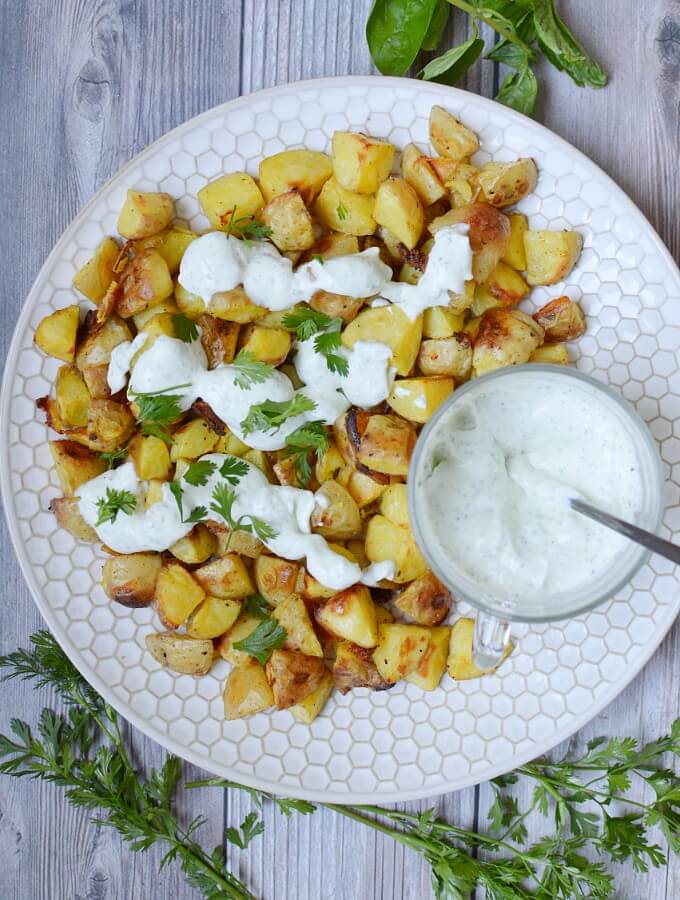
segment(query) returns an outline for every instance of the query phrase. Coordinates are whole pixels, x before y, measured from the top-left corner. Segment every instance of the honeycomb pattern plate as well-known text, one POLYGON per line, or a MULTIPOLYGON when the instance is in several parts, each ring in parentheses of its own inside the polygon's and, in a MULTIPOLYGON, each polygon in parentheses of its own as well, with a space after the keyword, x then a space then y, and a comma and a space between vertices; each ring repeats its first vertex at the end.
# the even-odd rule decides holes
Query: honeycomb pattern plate
POLYGON ((447 792, 488 779, 547 750, 583 725, 618 694, 649 658, 672 623, 678 609, 678 572, 656 557, 613 602, 573 621, 540 627, 515 627, 519 647, 497 676, 456 684, 446 675, 439 689, 427 694, 403 683, 388 692, 373 694, 363 690, 334 698, 310 729, 282 710, 231 723, 223 720, 221 690, 228 664, 220 662, 209 676, 198 680, 162 670, 144 650, 144 636, 157 627, 152 610, 129 610, 108 601, 100 587, 101 555, 58 528, 47 506, 59 492, 47 445, 48 431, 35 414, 35 400, 49 391, 58 363, 44 357, 32 347, 32 331, 43 316, 74 301, 71 279, 104 235, 113 233, 127 187, 166 191, 178 198, 178 213, 198 229, 206 225, 195 200, 198 189, 224 171, 244 169, 256 174, 260 157, 299 145, 327 151, 335 129, 359 129, 402 145, 412 140, 426 144, 430 106, 442 103, 482 136, 481 161, 532 155, 541 169, 537 191, 521 205, 535 228, 577 227, 584 235, 584 252, 568 284, 534 291, 532 303, 567 292, 584 305, 589 329, 573 350, 579 368, 616 386, 646 419, 660 447, 668 479, 664 536, 677 538, 680 531, 680 276, 667 250, 633 203, 589 160, 539 124, 488 100, 451 88, 399 79, 359 77, 328 79, 276 88, 224 104, 178 127, 137 156, 95 195, 62 236, 39 274, 18 323, 7 362, 1 408, 1 473, 6 513, 18 558, 43 616, 72 660, 99 692, 132 723, 177 754, 210 771, 264 790, 335 802, 395 801, 447 792))

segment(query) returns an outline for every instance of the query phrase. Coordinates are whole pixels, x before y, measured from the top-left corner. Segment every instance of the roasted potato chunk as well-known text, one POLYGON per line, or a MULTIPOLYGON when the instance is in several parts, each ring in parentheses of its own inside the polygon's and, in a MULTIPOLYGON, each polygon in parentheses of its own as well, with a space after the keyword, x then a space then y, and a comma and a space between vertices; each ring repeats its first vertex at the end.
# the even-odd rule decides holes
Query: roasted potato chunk
POLYGON ((36 328, 33 339, 35 344, 46 354, 68 363, 73 362, 75 355, 77 333, 79 325, 79 308, 76 304, 54 312, 43 318, 36 328))
POLYGON ((285 709, 300 703, 315 691, 325 677, 327 670, 322 659, 316 657, 308 656, 298 652, 278 649, 274 650, 265 667, 266 676, 273 693, 275 705, 279 709, 285 709))
POLYGON ((156 250, 150 250, 136 256, 129 260, 122 273, 120 281, 122 291, 116 303, 116 312, 123 318, 129 318, 160 303, 173 293, 173 284, 166 261, 156 250))
POLYGON ((262 213, 262 220, 271 230, 270 240, 282 251, 292 251, 305 250, 312 246, 314 242, 312 219, 300 195, 295 189, 274 197, 265 207, 262 213))
POLYGON ((314 206, 314 212, 319 221, 329 229, 352 235, 372 235, 376 228, 376 222, 373 215, 375 202, 375 198, 371 195, 353 193, 342 187, 335 178, 330 178, 323 186, 314 206))
POLYGON ((533 351, 528 362, 535 363, 561 365, 568 365, 570 361, 566 344, 545 344, 533 351))
POLYGON ((157 582, 161 569, 162 561, 159 553, 146 552, 113 556, 105 561, 102 576, 102 587, 109 598, 124 606, 134 608, 147 606, 153 601, 157 582))
POLYGON ((359 646, 369 648, 375 646, 377 639, 377 623, 375 606, 367 587, 358 584, 336 594, 314 609, 315 619, 325 630, 338 637, 350 641, 359 646))
MULTIPOLYGON (((244 324, 256 321, 266 316, 266 309, 251 302, 243 288, 239 286, 229 291, 214 293, 208 306, 208 312, 216 318, 235 323, 244 324)), ((179 293, 176 294, 179 302, 179 293)))
POLYGON ((107 467, 106 462, 89 449, 73 441, 64 440, 62 441, 50 441, 49 446, 57 475, 63 492, 68 496, 75 494, 81 485, 104 472, 107 467))
MULTIPOLYGON (((209 220, 212 227, 218 230, 227 231, 233 220, 259 216, 263 209, 264 202, 261 191, 254 179, 245 172, 237 172, 224 175, 209 183, 198 192, 198 200, 203 211, 209 220)), ((238 234, 238 226, 233 231, 238 234)))
POLYGON ((513 162, 489 162, 482 166, 478 175, 478 179, 488 203, 497 208, 503 208, 513 205, 518 202, 535 188, 538 176, 536 165, 532 158, 521 158, 513 162))
POLYGON ((386 402, 397 414, 410 421, 421 424, 427 422, 437 408, 452 392, 454 388, 453 378, 440 376, 435 376, 424 378, 412 378, 395 381, 386 402))
POLYGON ((272 617, 285 629, 286 633, 285 649, 298 651, 309 656, 323 657, 323 653, 320 642, 314 631, 305 603, 298 595, 293 594, 278 604, 272 613, 272 617))
POLYGON ((151 237, 143 239, 135 243, 135 252, 142 252, 148 249, 156 249, 167 263, 169 271, 173 275, 178 271, 182 257, 187 248, 199 235, 187 228, 175 225, 160 233, 151 237))
POLYGON ((153 657, 163 666, 181 674, 186 674, 200 676, 207 674, 211 669, 213 660, 213 646, 211 641, 194 639, 187 635, 168 632, 147 635, 145 639, 146 647, 153 657))
POLYGON ((201 328, 201 343, 208 359, 209 368, 213 369, 222 364, 232 362, 236 353, 240 329, 239 323, 224 321, 206 313, 198 318, 197 323, 201 328))
POLYGON ((420 625, 431 626, 437 625, 445 619, 451 609, 451 595, 449 591, 431 571, 424 574, 410 583, 399 593, 393 597, 393 604, 410 619, 420 625))
POLYGON ((530 288, 518 272, 502 261, 499 261, 484 286, 485 290, 504 307, 510 307, 515 305, 528 294, 530 288))
POLYGON ((154 235, 166 228, 174 216, 174 200, 169 194, 157 192, 143 192, 130 189, 127 193, 127 197, 118 219, 118 232, 127 239, 136 240, 154 235))
POLYGON ((344 694, 354 688, 366 687, 372 690, 385 690, 392 686, 379 673, 373 660, 373 649, 360 647, 348 641, 343 641, 337 644, 333 669, 333 685, 344 694))
POLYGON ((426 340, 422 342, 418 356, 417 363, 419 370, 428 376, 439 375, 453 376, 458 382, 468 379, 472 369, 472 343, 468 334, 462 331, 448 338, 426 340))
POLYGON ((436 306, 426 310, 423 317, 423 337, 427 339, 438 339, 451 337, 461 331, 464 325, 464 312, 458 312, 448 307, 436 306))
POLYGON ((488 204, 476 202, 450 211, 430 222, 428 229, 433 235, 440 229, 454 224, 463 223, 469 225, 469 239, 473 254, 472 268, 474 280, 479 283, 486 282, 505 252, 510 239, 510 223, 508 217, 488 204))
POLYGON ((69 427, 81 427, 86 425, 90 400, 90 394, 79 370, 73 365, 68 364, 60 367, 55 380, 55 397, 59 410, 59 414, 64 424, 69 427))
POLYGON ((173 462, 183 459, 193 460, 213 450, 218 440, 218 435, 203 418, 197 418, 180 427, 173 435, 173 443, 170 453, 170 457, 173 462))
POLYGON ((368 523, 365 546, 367 556, 371 562, 379 562, 391 559, 395 564, 395 573, 392 580, 397 583, 407 583, 427 572, 427 565, 417 545, 409 527, 397 524, 381 514, 373 516, 368 523))
POLYGON ((524 235, 528 228, 528 221, 525 215, 518 213, 512 213, 509 215, 510 227, 510 237, 505 251, 503 255, 502 260, 516 270, 525 271, 527 263, 524 243, 524 235))
POLYGON ((494 309, 486 313, 482 319, 474 346, 473 355, 473 370, 475 377, 505 366, 521 364, 528 362, 532 354, 543 342, 543 328, 525 313, 517 309, 494 309))
POLYGON ((95 327, 79 342, 75 360, 77 367, 84 372, 91 367, 107 366, 111 358, 111 351, 120 344, 132 339, 132 333, 128 324, 118 316, 112 316, 102 324, 95 327))
POLYGON ((458 161, 470 156, 479 149, 479 140, 476 134, 464 125, 443 107, 435 105, 431 108, 429 123, 429 134, 431 143, 435 151, 442 156, 458 161))
POLYGON ((322 676, 321 680, 317 688, 308 695, 305 699, 289 708, 290 713, 297 719, 305 724, 309 725, 321 712, 332 692, 333 686, 333 678, 328 669, 322 676))
POLYGON ((379 673, 386 682, 393 683, 405 677, 417 668, 426 652, 429 644, 429 629, 414 625, 408 625, 396 623, 384 623, 379 626, 378 643, 373 653, 373 661, 379 673))
MULTIPOLYGON (((473 662, 473 640, 475 623, 473 619, 467 618, 461 618, 455 622, 451 629, 447 668, 449 675, 456 680, 465 680, 479 677, 483 675, 493 673, 496 669, 480 669, 473 662)), ((515 646, 510 643, 500 664, 511 654, 515 646)))
POLYGON ((274 606, 297 594, 297 589, 300 567, 297 563, 275 557, 261 555, 255 560, 254 571, 257 589, 268 602, 274 606))
POLYGON ((106 237, 99 244, 95 250, 93 255, 79 270, 73 278, 73 286, 88 299, 98 305, 105 295, 110 284, 114 277, 114 266, 118 258, 119 252, 118 244, 114 238, 106 237))
POLYGON ((190 533, 177 541, 169 548, 169 552, 176 558, 187 565, 194 565, 202 563, 211 557, 216 549, 217 543, 215 536, 202 524, 197 524, 190 533))
POLYGON ((449 649, 450 633, 451 629, 447 627, 435 627, 429 629, 430 635, 428 646, 415 669, 404 677, 406 681, 413 684, 426 691, 431 691, 437 688, 445 671, 449 649))
POLYGON ((226 600, 210 596, 207 596, 190 615, 186 622, 186 632, 192 637, 197 638, 214 639, 225 633, 234 625, 241 611, 241 602, 234 600, 226 600))
POLYGON ((395 368, 398 375, 405 376, 410 373, 418 353, 422 331, 422 316, 412 320, 396 304, 387 306, 370 308, 361 311, 358 315, 344 330, 341 338, 344 346, 352 348, 357 341, 380 341, 389 345, 393 352, 391 363, 395 368))
POLYGON ((247 653, 234 647, 234 645, 248 637, 261 623, 260 619, 243 611, 231 629, 216 640, 215 649, 220 656, 235 666, 243 665, 253 658, 247 653))
POLYGON ((358 460, 368 468, 388 475, 407 475, 410 459, 416 440, 415 430, 409 422, 391 415, 374 415, 369 418, 367 426, 362 436, 358 452, 358 460))
POLYGON ((128 453, 134 464, 137 477, 146 481, 153 479, 165 480, 169 478, 171 465, 170 456, 167 444, 159 438, 151 435, 145 436, 138 434, 133 439, 128 446, 128 453))
POLYGON ((331 318, 339 317, 346 324, 352 321, 358 314, 365 300, 359 298, 354 298, 339 294, 332 293, 324 291, 317 291, 308 303, 310 307, 315 310, 323 313, 331 318))
POLYGON ((260 162, 259 171, 260 187, 266 201, 269 202, 275 197, 293 190, 298 191, 305 205, 309 206, 316 198, 325 183, 333 174, 332 160, 324 153, 301 149, 285 151, 265 158, 260 162))
POLYGON ((250 716, 269 708, 274 704, 274 697, 266 677, 263 667, 253 658, 249 658, 244 663, 234 668, 230 673, 225 684, 223 695, 224 711, 226 720, 233 720, 250 716))
POLYGON ((356 470, 351 472, 347 488, 359 508, 362 509, 371 504, 378 499, 386 489, 387 485, 381 482, 376 481, 371 475, 361 471, 356 470))
POLYGON ((242 600, 256 591, 249 572, 242 560, 237 554, 230 553, 195 570, 192 575, 206 593, 217 598, 227 600, 242 600))
POLYGON ((135 420, 127 406, 112 400, 92 400, 88 408, 87 428, 88 436, 88 446, 100 452, 112 452, 125 445, 134 432, 135 428, 135 420))
POLYGON ((336 540, 346 540, 356 536, 361 532, 361 520, 358 506, 348 490, 335 481, 327 480, 319 489, 316 494, 317 504, 311 516, 311 524, 314 531, 329 539, 336 540))
POLYGON ((401 157, 401 168, 403 179, 413 187, 424 205, 431 205, 446 195, 446 189, 438 177, 427 156, 423 155, 415 144, 411 143, 404 148, 401 157))
POLYGON ((95 531, 84 519, 80 513, 78 505, 78 498, 74 497, 52 498, 49 508, 54 515, 59 525, 79 540, 90 542, 98 542, 98 537, 95 531))
POLYGON ((258 359, 273 366, 277 366, 284 362, 290 351, 292 342, 291 335, 288 331, 282 328, 269 328, 256 324, 251 324, 244 330, 241 348, 251 353, 258 359))
POLYGON ((576 339, 585 333, 586 327, 585 317, 579 305, 566 296, 562 296, 550 301, 535 313, 533 319, 544 329, 546 342, 557 343, 576 339))
POLYGON ((157 578, 155 595, 156 609, 162 624, 169 629, 176 628, 183 624, 196 607, 205 599, 205 592, 201 586, 183 566, 178 563, 171 562, 163 565, 157 578))
POLYGON ((582 248, 583 238, 577 231, 549 231, 527 230, 524 235, 524 244, 527 262, 526 267, 526 279, 529 285, 549 285, 563 280, 569 275, 577 261, 582 248))
POLYGON ((110 399, 111 393, 108 383, 108 365, 102 365, 100 366, 87 366, 82 369, 82 376, 89 394, 92 399, 110 399))
POLYGON ((422 204, 416 191, 408 182, 401 178, 392 175, 380 185, 376 194, 373 215, 376 222, 390 231, 409 249, 415 248, 422 233, 424 224, 424 216, 422 204))
POLYGON ((361 133, 335 131, 332 141, 332 154, 333 172, 336 180, 345 189, 361 194, 374 194, 380 185, 390 174, 395 153, 395 148, 391 143, 367 136, 361 133))

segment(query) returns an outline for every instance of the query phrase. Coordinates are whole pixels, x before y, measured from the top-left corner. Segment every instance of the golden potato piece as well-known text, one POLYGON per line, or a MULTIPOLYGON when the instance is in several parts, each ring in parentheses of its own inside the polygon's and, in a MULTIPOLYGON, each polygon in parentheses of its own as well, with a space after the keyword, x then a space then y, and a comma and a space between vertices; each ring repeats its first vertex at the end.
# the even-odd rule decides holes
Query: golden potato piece
POLYGON ((273 705, 274 697, 267 681, 264 669, 254 658, 248 658, 246 662, 234 668, 230 673, 224 687, 223 698, 225 718, 229 721, 250 716, 267 709, 273 705))
POLYGON ((368 523, 365 542, 366 554, 371 562, 392 561, 395 565, 395 573, 392 579, 397 584, 407 583, 424 574, 429 568, 417 545, 409 527, 396 524, 383 515, 379 514, 373 516, 368 523))
POLYGON ((118 244, 114 238, 106 237, 99 244, 95 250, 93 256, 78 270, 73 279, 73 286, 88 299, 98 305, 105 295, 110 284, 114 277, 114 268, 120 252, 118 244))
POLYGON ((473 254, 473 262, 472 267, 474 279, 479 284, 487 281, 506 250, 510 239, 510 221, 505 214, 487 204, 477 202, 451 210, 429 223, 429 231, 434 234, 443 227, 461 223, 469 225, 469 239, 473 254))
POLYGON ((446 196, 446 189, 438 177, 427 156, 425 156, 415 144, 409 143, 402 152, 401 163, 402 178, 414 188, 423 204, 427 206, 446 196))
POLYGON ((166 228, 174 216, 174 200, 169 194, 157 192, 144 192, 128 189, 127 197, 118 219, 118 232, 127 239, 136 240, 154 235, 166 228))
POLYGON ((314 244, 314 236, 312 219, 298 191, 293 190, 274 197, 265 207, 262 213, 262 220, 271 230, 270 240, 282 251, 289 251, 306 250, 314 244))
POLYGON ((75 361, 78 368, 84 372, 90 367, 101 366, 107 366, 110 361, 112 350, 125 341, 132 340, 132 332, 127 322, 117 316, 112 317, 88 331, 78 345, 75 361))
POLYGON ((120 277, 121 293, 116 303, 116 312, 123 318, 128 318, 158 304, 170 296, 173 291, 173 284, 166 261, 157 251, 151 250, 133 257, 127 264, 120 277))
POLYGON ((305 603, 298 595, 291 595, 276 606, 272 613, 272 617, 285 629, 286 633, 285 649, 298 651, 309 656, 324 657, 321 645, 314 631, 305 603))
POLYGON ((89 394, 92 399, 110 399, 111 393, 108 383, 108 365, 101 366, 87 366, 82 369, 82 376, 89 394))
POLYGON ((528 362, 532 354, 542 343, 544 333, 542 327, 527 314, 517 309, 494 309, 486 313, 482 319, 474 346, 473 355, 473 370, 475 377, 505 366, 521 364, 528 362))
POLYGON ((212 227, 218 230, 226 231, 232 226, 234 234, 238 234, 238 226, 246 223, 237 220, 259 216, 264 206, 262 194, 255 180, 245 172, 235 172, 224 175, 209 183, 198 192, 199 204, 209 220, 212 227))
POLYGON ((371 475, 361 471, 355 470, 351 472, 347 487, 348 491, 355 501, 359 509, 363 509, 378 499, 387 488, 386 484, 376 481, 371 475))
POLYGON ((65 426, 72 427, 83 427, 87 422, 88 410, 90 402, 90 395, 84 380, 78 369, 73 365, 66 364, 60 367, 55 380, 55 397, 60 416, 65 426))
POLYGON ((339 184, 335 178, 330 178, 323 186, 314 206, 314 212, 321 224, 330 229, 351 235, 372 235, 376 228, 376 222, 373 215, 375 202, 373 195, 359 194, 348 191, 339 184))
POLYGON ((361 520, 358 506, 348 490, 337 482, 332 480, 328 480, 322 484, 316 494, 317 504, 311 516, 311 522, 312 530, 328 539, 337 540, 346 540, 357 536, 361 531, 361 520))
POLYGON ((429 626, 437 625, 445 619, 451 609, 451 595, 449 591, 432 572, 428 571, 409 584, 399 593, 393 597, 393 604, 410 619, 420 625, 429 626))
POLYGON ((440 375, 446 375, 454 377, 458 381, 464 381, 469 377, 472 369, 472 343, 468 334, 463 331, 448 338, 424 340, 421 345, 417 361, 418 367, 422 373, 429 376, 440 375))
POLYGON ((217 541, 214 535, 200 522, 192 530, 189 534, 180 539, 170 546, 169 551, 175 558, 188 565, 196 565, 204 562, 212 556, 217 546, 217 541))
POLYGON ((347 190, 362 194, 373 194, 390 173, 394 159, 395 149, 392 143, 369 137, 361 133, 335 131, 332 141, 332 159, 334 176, 338 183, 347 190))
POLYGON ((48 509, 53 513, 59 525, 79 540, 90 542, 95 542, 99 540, 95 530, 85 521, 80 513, 78 504, 79 502, 77 497, 52 498, 48 509))
POLYGON ((250 615, 243 610, 231 629, 216 640, 215 649, 220 656, 235 666, 243 665, 253 658, 246 652, 236 649, 233 645, 248 637, 261 623, 261 619, 250 615))
POLYGON ((577 339, 586 332, 586 322, 584 314, 579 305, 567 296, 561 296, 550 301, 535 313, 533 319, 544 329, 546 342, 555 343, 577 339))
POLYGON ((170 452, 171 461, 176 462, 181 459, 188 459, 192 460, 212 451, 217 443, 218 436, 205 419, 197 418, 180 427, 173 435, 174 442, 170 452))
POLYGON ((397 414, 410 421, 420 424, 427 422, 437 408, 452 392, 454 388, 454 381, 452 377, 438 376, 431 377, 403 379, 394 382, 387 403, 397 414))
POLYGON ((510 236, 508 244, 502 258, 506 263, 516 270, 525 271, 527 263, 524 242, 524 235, 528 228, 528 221, 525 215, 518 213, 509 213, 510 229, 510 236))
POLYGON ((102 587, 108 597, 121 605, 134 608, 147 606, 153 601, 162 563, 160 553, 144 553, 124 554, 111 557, 105 561, 102 574, 102 587))
POLYGON ((563 280, 569 275, 577 261, 582 248, 583 238, 577 231, 549 231, 527 230, 523 236, 527 262, 526 269, 526 279, 529 285, 549 285, 563 280))
POLYGON ((561 365, 569 365, 570 361, 566 344, 545 344, 534 351, 531 355, 529 362, 534 363, 561 365))
POLYGON ((209 368, 213 369, 222 364, 232 362, 236 353, 240 329, 240 324, 221 320, 211 315, 205 314, 198 318, 197 323, 201 329, 201 343, 208 359, 209 368))
POLYGON ((398 375, 405 376, 409 374, 415 362, 420 345, 423 320, 421 315, 413 321, 396 305, 364 309, 343 331, 341 339, 344 346, 352 348, 357 341, 380 341, 389 345, 392 349, 391 363, 395 368, 398 375))
POLYGON ((57 475, 63 492, 68 496, 75 494, 81 485, 104 472, 107 467, 106 462, 89 449, 75 442, 66 440, 50 441, 49 446, 57 475))
POLYGON ((276 196, 295 190, 299 192, 305 205, 309 206, 316 198, 325 183, 333 174, 332 160, 324 153, 302 149, 285 151, 263 159, 259 167, 259 177, 260 187, 266 201, 270 202, 276 196))
POLYGON ((316 311, 323 313, 331 318, 339 317, 346 324, 352 321, 358 314, 364 303, 363 299, 346 296, 325 291, 317 291, 309 301, 309 306, 316 311))
POLYGON ((325 677, 327 670, 322 659, 305 655, 294 651, 276 649, 272 654, 265 667, 265 673, 269 684, 272 690, 275 704, 278 709, 285 709, 300 703, 317 689, 325 677))
POLYGON ((173 275, 178 271, 182 257, 187 248, 199 235, 187 228, 175 225, 160 233, 151 237, 135 242, 135 252, 142 252, 148 249, 157 250, 167 263, 169 271, 173 275))
MULTIPOLYGON (((451 629, 447 667, 448 673, 454 680, 465 680, 479 677, 483 675, 493 673, 496 669, 480 669, 472 661, 473 647, 473 639, 475 623, 473 619, 467 618, 461 618, 455 622, 451 629)), ((501 663, 512 653, 515 645, 511 642, 506 650, 501 663)))
POLYGON ((170 562, 163 565, 157 579, 155 596, 157 612, 162 623, 168 629, 176 628, 183 624, 190 614, 205 599, 205 592, 188 571, 178 563, 170 562))
POLYGON ((372 690, 385 690, 392 686, 379 673, 373 660, 373 649, 360 647, 348 641, 343 641, 337 644, 332 674, 334 686, 344 694, 354 688, 366 687, 372 690))
MULTIPOLYGON (((208 312, 216 318, 241 324, 246 324, 262 318, 266 315, 267 310, 251 302, 243 288, 239 286, 230 291, 214 293, 208 306, 208 312)), ((200 300, 202 313, 203 304, 200 300)), ((179 293, 176 294, 179 302, 179 293)))
POLYGON ((380 473, 405 476, 408 472, 409 463, 416 439, 415 429, 409 422, 391 415, 374 415, 369 418, 367 426, 362 436, 358 452, 358 460, 368 468, 380 473))
POLYGON ((53 312, 42 319, 35 330, 34 339, 35 344, 46 354, 68 363, 73 362, 75 356, 76 340, 79 324, 79 308, 76 304, 53 312))
POLYGON ((226 600, 242 600, 255 592, 255 587, 248 570, 240 557, 233 552, 204 565, 194 571, 193 576, 198 583, 209 595, 226 600))
POLYGON ((87 446, 99 452, 112 452, 125 445, 134 432, 135 428, 135 419, 126 405, 112 400, 92 400, 88 408, 87 433, 87 446))
POLYGON ((375 607, 368 588, 362 585, 356 585, 335 594, 324 603, 314 608, 314 615, 317 623, 330 633, 360 646, 369 648, 375 646, 377 639, 377 623, 375 607))
POLYGON ((429 645, 429 629, 414 625, 409 625, 397 623, 382 623, 379 628, 378 643, 373 653, 373 660, 379 673, 386 682, 393 683, 405 677, 418 667, 429 645))
POLYGON ((292 342, 291 334, 283 328, 270 328, 257 324, 251 324, 245 328, 242 337, 241 349, 250 352, 258 359, 273 366, 277 366, 284 362, 290 351, 292 342))
POLYGON ((413 684, 426 691, 432 691, 438 687, 445 670, 448 656, 451 628, 442 626, 429 629, 430 637, 428 646, 416 668, 405 677, 406 681, 413 684))
POLYGON ((534 190, 537 182, 538 174, 535 162, 530 158, 521 158, 513 162, 489 162, 482 166, 478 175, 478 179, 488 203, 497 208, 504 208, 518 203, 521 199, 534 190))
POLYGON ((299 703, 294 705, 289 708, 290 713, 297 719, 305 724, 309 725, 321 712, 332 692, 333 686, 333 677, 328 670, 323 675, 318 687, 299 703))
POLYGON ((464 312, 460 312, 448 307, 436 306, 425 310, 423 318, 423 337, 427 339, 434 339, 447 338, 456 334, 462 330, 464 326, 464 312))
POLYGON ((214 639, 225 633, 234 625, 241 611, 241 602, 234 600, 225 600, 208 595, 190 615, 186 622, 186 632, 192 637, 197 638, 214 639))
POLYGON ((514 306, 529 293, 529 287, 525 281, 519 273, 501 260, 497 264, 486 282, 484 286, 485 290, 504 307, 514 306))
POLYGON ((393 522, 398 525, 409 526, 408 500, 408 493, 407 486, 402 483, 396 483, 388 486, 382 496, 380 504, 380 513, 393 522))
POLYGON ((479 149, 479 140, 476 134, 464 125, 451 114, 441 106, 436 105, 431 108, 429 123, 429 134, 431 143, 434 149, 439 155, 458 161, 470 156, 479 149))
POLYGON ((165 667, 181 674, 187 674, 199 676, 207 674, 211 669, 213 661, 213 646, 210 640, 197 640, 186 635, 169 632, 146 635, 145 643, 148 650, 155 659, 165 667))
POLYGON ((147 481, 152 479, 165 480, 169 478, 171 464, 168 446, 162 439, 151 435, 146 437, 138 433, 128 445, 128 453, 134 464, 136 473, 139 479, 147 481))
POLYGON ((422 204, 416 191, 408 182, 401 178, 392 175, 380 185, 376 194, 373 215, 376 222, 390 231, 409 249, 414 248, 418 242, 422 233, 424 225, 424 216, 422 204))

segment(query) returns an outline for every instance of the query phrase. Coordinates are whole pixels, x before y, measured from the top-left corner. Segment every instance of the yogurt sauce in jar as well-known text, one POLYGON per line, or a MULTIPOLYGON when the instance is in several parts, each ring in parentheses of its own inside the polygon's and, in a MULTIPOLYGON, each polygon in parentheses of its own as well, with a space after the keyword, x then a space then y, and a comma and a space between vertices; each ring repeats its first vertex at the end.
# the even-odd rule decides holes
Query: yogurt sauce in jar
POLYGON ((645 488, 649 486, 649 458, 644 458, 645 445, 632 417, 605 392, 585 380, 541 368, 513 369, 508 377, 493 377, 476 382, 434 421, 415 475, 413 501, 422 541, 438 568, 455 585, 459 574, 478 587, 479 592, 521 619, 525 610, 550 612, 550 597, 586 594, 633 551, 628 540, 570 509, 568 498, 580 498, 621 518, 638 523, 646 506, 645 488))

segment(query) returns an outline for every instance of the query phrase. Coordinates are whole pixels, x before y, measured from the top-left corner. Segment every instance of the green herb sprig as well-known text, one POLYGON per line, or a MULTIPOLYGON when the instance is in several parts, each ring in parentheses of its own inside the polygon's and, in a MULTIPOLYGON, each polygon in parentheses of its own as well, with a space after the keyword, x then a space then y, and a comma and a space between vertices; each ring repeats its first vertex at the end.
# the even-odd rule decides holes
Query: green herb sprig
POLYGON ((240 424, 241 429, 245 437, 255 431, 276 432, 290 418, 312 411, 316 408, 316 403, 305 395, 297 392, 289 401, 279 401, 267 400, 251 406, 247 415, 240 424))
POLYGON ((240 238, 247 245, 251 245, 254 240, 262 240, 270 237, 272 233, 272 229, 260 220, 251 215, 236 217, 237 206, 235 205, 232 210, 228 222, 226 232, 227 236, 233 235, 240 238))
POLYGON ((347 359, 336 352, 341 346, 341 332, 343 323, 340 317, 330 317, 309 307, 301 307, 283 317, 282 323, 284 327, 296 332, 298 340, 305 341, 316 335, 314 343, 314 348, 316 352, 324 356, 329 370, 346 377, 349 371, 347 359))
POLYGON ((274 618, 266 617, 257 627, 254 631, 241 640, 234 643, 234 648, 255 657, 261 665, 265 665, 274 650, 280 648, 285 643, 287 635, 286 631, 274 618))
POLYGON ((189 383, 172 386, 157 392, 145 392, 129 391, 128 396, 136 405, 138 409, 137 420, 141 427, 142 434, 154 436, 159 438, 168 444, 173 442, 165 429, 176 421, 182 414, 181 404, 182 396, 170 392, 190 387, 189 383))
POLYGON ((233 515, 233 505, 236 499, 236 493, 225 483, 219 483, 214 488, 212 494, 211 510, 221 516, 224 521, 230 529, 230 533, 225 550, 227 552, 233 534, 237 532, 253 533, 263 542, 274 539, 279 533, 261 518, 251 515, 245 514, 235 519, 233 515))
POLYGON ((119 448, 113 451, 103 451, 96 454, 107 463, 107 469, 110 470, 116 467, 127 455, 127 447, 119 448))
POLYGON ((320 459, 326 452, 330 444, 330 437, 323 421, 315 420, 309 422, 292 432, 285 440, 285 447, 282 452, 283 459, 292 457, 294 470, 298 483, 305 486, 310 482, 312 474, 312 457, 314 453, 320 459))
POLYGON ((136 498, 130 491, 111 488, 107 487, 104 496, 99 497, 96 501, 96 505, 98 510, 98 517, 94 527, 98 527, 108 522, 115 523, 119 512, 129 516, 135 511, 136 505, 136 498))
POLYGON ((243 390, 249 390, 253 384, 265 383, 272 375, 274 371, 274 367, 258 359, 252 352, 245 350, 240 350, 230 365, 237 370, 237 374, 234 380, 234 384, 243 390))
POLYGON ((186 343, 190 343, 198 339, 199 333, 196 323, 183 314, 176 314, 171 317, 173 328, 176 338, 186 343))
POLYGON ((449 84, 459 81, 484 50, 484 41, 479 37, 478 24, 485 24, 501 37, 485 56, 489 60, 506 65, 512 70, 500 87, 495 99, 528 115, 534 110, 538 87, 534 70, 544 56, 556 69, 566 72, 578 86, 603 87, 607 82, 607 73, 586 52, 557 13, 554 0, 418 0, 374 0, 366 25, 366 38, 375 65, 385 75, 404 75, 415 61, 420 50, 433 51, 440 47, 452 7, 464 12, 471 20, 471 37, 428 62, 420 74, 424 79, 449 84))

